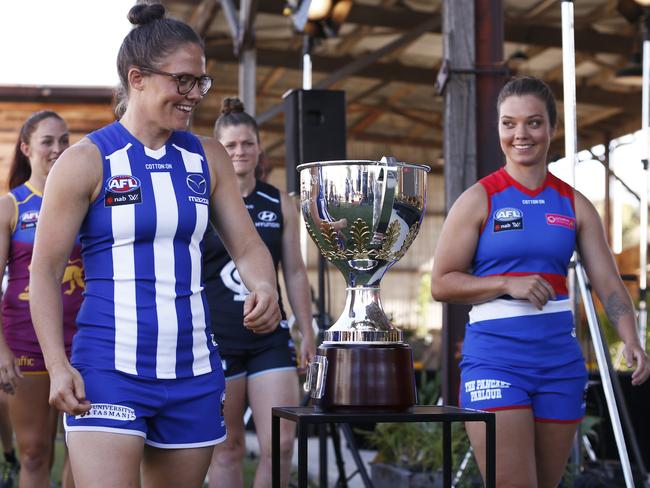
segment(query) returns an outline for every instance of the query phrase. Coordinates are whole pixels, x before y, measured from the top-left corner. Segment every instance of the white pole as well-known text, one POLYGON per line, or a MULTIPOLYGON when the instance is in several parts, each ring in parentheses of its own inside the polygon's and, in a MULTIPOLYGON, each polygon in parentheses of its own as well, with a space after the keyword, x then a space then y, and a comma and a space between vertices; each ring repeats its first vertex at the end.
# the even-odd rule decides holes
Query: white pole
POLYGON ((642 159, 645 175, 645 186, 641 194, 640 207, 640 248, 639 271, 639 310, 638 321, 639 335, 643 349, 645 350, 646 344, 647 314, 647 301, 646 297, 647 287, 647 257, 648 235, 648 202, 649 180, 648 163, 650 159, 650 44, 647 13, 643 20, 643 65, 642 78, 643 82, 642 89, 642 142, 643 146, 642 159))
POLYGON ((631 467, 621 423, 617 408, 616 399, 611 379, 608 361, 606 356, 607 352, 599 327, 594 305, 589 287, 587 285, 587 279, 586 274, 579 261, 576 261, 575 268, 580 289, 584 304, 601 378, 602 385, 606 401, 610 415, 610 419, 617 447, 627 488, 634 488, 635 484, 633 479, 631 467))
MULTIPOLYGON (((609 363, 607 356, 608 352, 604 345, 591 294, 587 286, 587 277, 576 255, 574 255, 575 269, 573 281, 570 285, 570 289, 575 293, 576 279, 580 289, 600 372, 601 380, 604 391, 624 476, 627 488, 634 488, 634 482, 629 458, 610 374, 609 363)), ((571 184, 575 187, 575 166, 577 162, 576 84, 575 69, 574 22, 573 0, 562 0, 562 33, 565 133, 565 158, 571 163, 571 184)))
MULTIPOLYGON (((305 90, 312 90, 312 73, 311 50, 312 41, 305 35, 303 53, 303 67, 302 88, 305 90)), ((299 208, 300 231, 299 234, 300 248, 304 263, 306 268, 308 265, 308 237, 303 215, 299 208)), ((297 202, 300 202, 300 194, 298 194, 297 202)))
POLYGON ((565 138, 565 157, 571 166, 570 179, 569 184, 575 187, 575 166, 577 162, 577 148, 576 95, 575 60, 574 35, 574 17, 573 2, 565 0, 562 3, 562 44, 563 66, 563 95, 565 138))

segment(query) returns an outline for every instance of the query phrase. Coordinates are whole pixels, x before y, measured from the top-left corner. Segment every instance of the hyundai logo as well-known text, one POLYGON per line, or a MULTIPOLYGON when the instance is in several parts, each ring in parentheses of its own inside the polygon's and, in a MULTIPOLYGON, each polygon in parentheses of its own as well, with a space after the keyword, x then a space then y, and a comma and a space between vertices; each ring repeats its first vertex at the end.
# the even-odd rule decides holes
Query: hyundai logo
POLYGON ((277 220, 277 214, 271 211, 262 211, 258 213, 258 219, 265 222, 273 222, 277 220))

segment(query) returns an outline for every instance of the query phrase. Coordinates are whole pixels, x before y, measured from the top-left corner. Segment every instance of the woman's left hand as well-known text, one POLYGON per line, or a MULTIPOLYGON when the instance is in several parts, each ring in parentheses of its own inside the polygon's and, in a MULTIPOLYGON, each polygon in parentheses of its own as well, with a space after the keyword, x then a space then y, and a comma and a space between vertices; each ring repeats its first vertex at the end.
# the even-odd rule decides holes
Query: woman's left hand
POLYGON ((638 343, 631 346, 626 345, 623 352, 627 365, 630 369, 636 362, 636 367, 632 374, 631 379, 633 385, 639 385, 645 382, 650 375, 650 362, 646 353, 638 343))

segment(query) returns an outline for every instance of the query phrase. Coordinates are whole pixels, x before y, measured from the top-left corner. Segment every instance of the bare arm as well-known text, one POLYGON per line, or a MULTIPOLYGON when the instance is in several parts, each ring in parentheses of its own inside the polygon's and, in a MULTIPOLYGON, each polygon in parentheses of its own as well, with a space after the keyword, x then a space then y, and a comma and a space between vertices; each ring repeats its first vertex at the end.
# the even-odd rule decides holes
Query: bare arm
POLYGON ((616 328, 618 333, 625 345, 624 354, 629 368, 636 362, 636 368, 632 375, 632 383, 636 385, 643 383, 650 375, 650 364, 647 356, 641 346, 636 327, 636 318, 633 304, 628 292, 621 279, 613 256, 607 244, 601 220, 594 207, 583 195, 576 191, 575 205, 578 222, 578 246, 580 254, 591 283, 599 298, 603 304, 607 315, 616 328))
POLYGON ((299 235, 299 222, 298 215, 291 199, 285 193, 281 191, 281 199, 284 222, 282 237, 282 258, 281 262, 289 303, 298 323, 302 335, 300 356, 302 367, 307 366, 316 352, 314 333, 312 325, 312 316, 310 292, 310 287, 300 250, 299 235))
POLYGON ((451 209, 444 223, 435 254, 431 280, 432 296, 439 301, 468 304, 482 303, 506 294, 518 299, 527 299, 540 310, 550 298, 555 298, 555 294, 550 284, 538 275, 515 277, 498 276, 478 277, 471 275, 470 270, 482 227, 488 216, 487 199, 486 193, 481 184, 475 184, 460 196, 451 209))
POLYGON ((245 285, 251 292, 244 304, 244 326, 255 332, 270 332, 276 328, 280 319, 275 271, 270 253, 258 234, 243 203, 235 177, 231 161, 219 142, 211 138, 203 138, 202 140, 210 168, 212 186, 211 201, 212 217, 217 231, 224 245, 234 262, 245 285))
POLYGON ((101 178, 101 164, 98 150, 93 144, 85 140, 66 150, 53 167, 47 179, 37 229, 30 276, 30 311, 51 380, 50 403, 60 409, 72 414, 79 414, 89 409, 81 376, 69 363, 65 351, 62 329, 61 279, 81 224, 91 201, 98 192, 101 178))
MULTIPOLYGON (((3 263, 2 268, 4 270, 8 259, 12 233, 15 225, 15 201, 9 194, 0 198, 0 262, 3 263)), ((12 351, 8 346, 4 337, 2 324, 0 321, 0 381, 2 385, 2 390, 8 393, 13 394, 17 385, 17 378, 22 376, 20 369, 12 351)))

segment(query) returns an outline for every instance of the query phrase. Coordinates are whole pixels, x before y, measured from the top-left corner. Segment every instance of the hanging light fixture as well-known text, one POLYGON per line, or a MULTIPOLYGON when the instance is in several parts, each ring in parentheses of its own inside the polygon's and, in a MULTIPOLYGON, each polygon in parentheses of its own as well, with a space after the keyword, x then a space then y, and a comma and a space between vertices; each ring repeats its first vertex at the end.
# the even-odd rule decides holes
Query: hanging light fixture
POLYGON ((308 12, 308 21, 319 21, 325 19, 330 13, 332 9, 332 0, 312 0, 309 7, 308 12))
POLYGON ((303 0, 299 2, 295 0, 290 0, 284 10, 284 14, 292 17, 295 29, 313 38, 327 38, 336 36, 341 26, 345 21, 349 13, 352 6, 352 0, 303 0))

